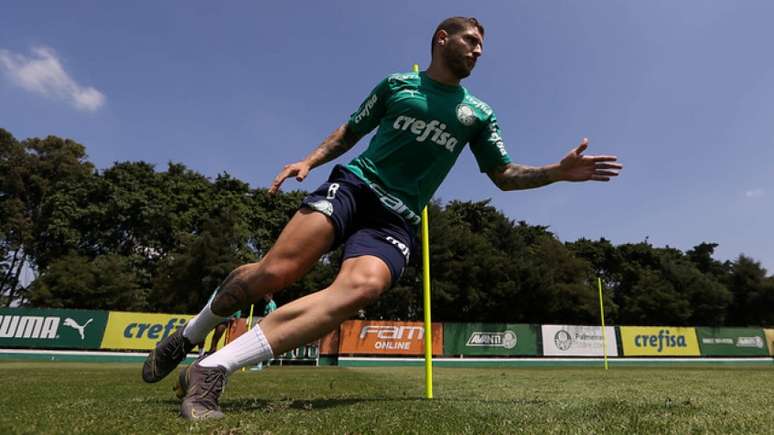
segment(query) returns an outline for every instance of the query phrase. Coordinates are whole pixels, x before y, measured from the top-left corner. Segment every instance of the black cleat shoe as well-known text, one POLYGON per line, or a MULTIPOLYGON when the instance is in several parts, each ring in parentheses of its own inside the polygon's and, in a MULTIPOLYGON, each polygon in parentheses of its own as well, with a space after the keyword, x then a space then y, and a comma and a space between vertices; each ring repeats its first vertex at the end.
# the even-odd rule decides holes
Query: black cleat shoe
POLYGON ((154 383, 159 381, 168 375, 186 356, 195 346, 186 338, 182 334, 184 327, 181 327, 163 340, 150 352, 144 363, 142 373, 143 380, 148 383, 154 383))
POLYGON ((178 379, 185 391, 185 395, 181 407, 181 415, 188 420, 192 421, 223 418, 225 414, 220 410, 218 402, 227 381, 227 373, 225 368, 221 366, 213 367, 202 367, 198 361, 182 371, 178 379))

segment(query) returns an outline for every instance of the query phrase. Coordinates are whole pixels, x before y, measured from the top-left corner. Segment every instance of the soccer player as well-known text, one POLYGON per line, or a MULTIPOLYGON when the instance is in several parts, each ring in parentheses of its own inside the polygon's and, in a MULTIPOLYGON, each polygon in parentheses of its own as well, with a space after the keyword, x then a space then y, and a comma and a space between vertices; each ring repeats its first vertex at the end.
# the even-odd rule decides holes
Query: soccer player
POLYGON ((302 181, 311 170, 342 155, 374 128, 379 128, 365 151, 346 165, 335 165, 327 182, 305 198, 268 253, 257 263, 240 266, 224 280, 215 299, 185 326, 159 343, 148 357, 142 370, 145 382, 158 382, 177 366, 189 350, 226 316, 269 293, 275 293, 306 274, 325 253, 343 244, 343 260, 337 276, 331 286, 283 305, 252 329, 213 354, 182 370, 178 378, 186 394, 181 407, 181 415, 192 420, 223 417, 218 402, 228 375, 243 366, 262 362, 322 336, 375 300, 398 279, 417 246, 419 215, 468 143, 480 169, 502 190, 533 189, 559 181, 609 181, 622 167, 615 156, 583 156, 589 142, 585 139, 559 162, 536 168, 512 162, 505 149, 494 111, 459 84, 470 74, 483 50, 484 27, 474 18, 455 17, 444 20, 432 35, 431 63, 425 72, 393 74, 381 81, 347 122, 340 126, 303 160, 284 166, 268 190, 276 193, 287 177, 302 181))

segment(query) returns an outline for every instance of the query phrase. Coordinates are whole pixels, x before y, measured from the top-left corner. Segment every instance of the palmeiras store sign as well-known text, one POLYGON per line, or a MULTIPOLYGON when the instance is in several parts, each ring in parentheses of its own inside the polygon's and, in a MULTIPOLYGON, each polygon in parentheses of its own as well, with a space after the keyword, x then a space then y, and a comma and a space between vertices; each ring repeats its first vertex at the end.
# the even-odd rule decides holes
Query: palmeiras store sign
POLYGON ((605 327, 604 334, 602 328, 598 326, 552 325, 542 325, 541 329, 542 335, 543 355, 548 356, 603 356, 606 350, 608 356, 618 356, 615 327, 605 327))

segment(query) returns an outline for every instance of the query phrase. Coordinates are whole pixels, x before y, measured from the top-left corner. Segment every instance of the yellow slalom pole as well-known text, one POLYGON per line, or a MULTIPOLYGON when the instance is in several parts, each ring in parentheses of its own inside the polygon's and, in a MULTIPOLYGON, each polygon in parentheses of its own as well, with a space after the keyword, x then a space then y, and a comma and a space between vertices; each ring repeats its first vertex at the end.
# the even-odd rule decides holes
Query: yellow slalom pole
POLYGON ((600 277, 598 277, 598 288, 599 292, 600 308, 602 328, 603 345, 604 365, 604 369, 608 371, 608 360, 607 347, 606 332, 604 316, 603 296, 602 289, 602 282, 600 277))
MULTIPOLYGON (((429 249, 429 236, 428 213, 426 206, 422 212, 422 226, 421 237, 423 261, 423 291, 425 355, 425 390, 427 399, 433 399, 432 362, 432 336, 431 313, 430 284, 429 249)), ((419 73, 419 64, 413 64, 413 71, 419 73)))
POLYGON ((429 259, 429 250, 428 217, 427 206, 422 210, 422 241, 423 263, 424 326, 425 336, 425 366, 426 384, 425 388, 426 394, 426 398, 433 399, 432 364, 432 338, 431 315, 430 282, 429 259))
MULTIPOLYGON (((251 304, 248 320, 247 327, 248 332, 250 330, 252 326, 252 322, 254 310, 254 304, 251 304)), ((245 367, 242 367, 241 370, 243 372, 246 370, 245 367)))

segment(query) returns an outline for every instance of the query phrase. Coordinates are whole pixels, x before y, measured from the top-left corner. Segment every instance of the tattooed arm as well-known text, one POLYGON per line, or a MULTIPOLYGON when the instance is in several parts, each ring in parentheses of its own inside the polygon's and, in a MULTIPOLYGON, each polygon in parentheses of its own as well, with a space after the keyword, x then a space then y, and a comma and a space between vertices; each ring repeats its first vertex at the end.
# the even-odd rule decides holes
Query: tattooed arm
POLYGON ((588 146, 588 140, 584 138, 580 145, 569 152, 559 163, 538 167, 534 167, 512 163, 498 167, 488 172, 490 179, 502 190, 508 191, 541 187, 557 181, 609 181, 611 177, 615 177, 622 168, 622 164, 616 163, 618 157, 609 155, 593 156, 581 155, 588 146))
POLYGON ((534 167, 513 163, 500 166, 488 172, 489 177, 495 184, 499 188, 504 191, 527 189, 541 187, 552 183, 559 180, 557 172, 558 165, 549 165, 541 167, 534 167))
POLYGON ((269 189, 269 193, 276 193, 279 189, 282 183, 288 178, 295 176, 296 180, 300 182, 305 178, 312 169, 336 158, 343 154, 354 146, 361 137, 349 129, 346 122, 332 132, 322 143, 307 156, 304 160, 286 165, 283 168, 273 181, 269 189))

